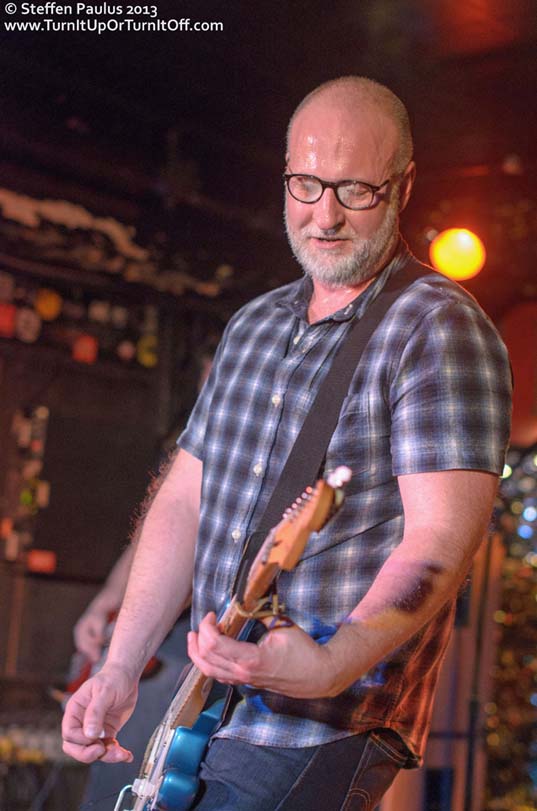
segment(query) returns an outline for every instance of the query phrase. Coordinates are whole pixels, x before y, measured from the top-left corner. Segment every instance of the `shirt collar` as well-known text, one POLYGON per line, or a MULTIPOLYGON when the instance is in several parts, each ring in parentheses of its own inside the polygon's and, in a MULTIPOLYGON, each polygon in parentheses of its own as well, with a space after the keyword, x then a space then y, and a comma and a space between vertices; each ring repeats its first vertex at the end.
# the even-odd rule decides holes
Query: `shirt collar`
MULTIPOLYGON (((410 256, 410 252, 404 240, 400 237, 398 245, 393 257, 384 268, 376 276, 371 284, 346 306, 323 319, 318 323, 331 321, 336 322, 343 322, 349 320, 356 315, 361 318, 365 310, 381 291, 389 277, 406 264, 410 256)), ((277 300, 276 305, 287 309, 300 319, 306 322, 309 303, 313 290, 313 285, 309 276, 305 276, 288 290, 277 300)))

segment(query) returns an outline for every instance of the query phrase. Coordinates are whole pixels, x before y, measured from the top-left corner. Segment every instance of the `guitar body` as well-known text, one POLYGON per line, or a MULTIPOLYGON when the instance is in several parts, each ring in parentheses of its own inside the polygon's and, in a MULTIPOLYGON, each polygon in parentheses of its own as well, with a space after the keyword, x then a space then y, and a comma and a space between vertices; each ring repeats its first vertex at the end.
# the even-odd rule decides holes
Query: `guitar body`
POLYGON ((221 699, 200 714, 197 721, 192 728, 178 727, 170 744, 163 771, 163 778, 157 795, 156 804, 151 807, 161 811, 186 811, 190 808, 199 789, 200 782, 198 776, 200 764, 206 751, 209 740, 221 720, 226 700, 221 699))

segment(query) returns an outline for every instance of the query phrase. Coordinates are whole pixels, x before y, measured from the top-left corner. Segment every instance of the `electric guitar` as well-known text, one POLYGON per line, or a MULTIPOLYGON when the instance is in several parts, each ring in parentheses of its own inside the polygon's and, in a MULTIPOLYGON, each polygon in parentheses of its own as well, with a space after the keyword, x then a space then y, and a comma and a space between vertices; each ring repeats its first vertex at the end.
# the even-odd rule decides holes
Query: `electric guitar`
MULTIPOLYGON (((125 810, 123 803, 130 792, 129 811, 186 811, 190 808, 199 789, 198 771, 209 740, 221 720, 224 710, 224 699, 203 710, 213 681, 192 664, 187 671, 164 716, 149 742, 139 776, 131 786, 126 786, 119 795, 113 811, 125 810)), ((276 622, 281 612, 279 607, 260 613, 261 606, 266 605, 269 589, 281 570, 291 570, 299 561, 311 532, 320 530, 343 502, 343 485, 350 479, 350 469, 338 468, 325 480, 319 480, 313 487, 309 487, 284 514, 279 524, 271 530, 250 567, 242 601, 235 595, 219 619, 218 626, 220 632, 233 638, 242 638, 246 629, 257 617, 274 615, 276 622)))

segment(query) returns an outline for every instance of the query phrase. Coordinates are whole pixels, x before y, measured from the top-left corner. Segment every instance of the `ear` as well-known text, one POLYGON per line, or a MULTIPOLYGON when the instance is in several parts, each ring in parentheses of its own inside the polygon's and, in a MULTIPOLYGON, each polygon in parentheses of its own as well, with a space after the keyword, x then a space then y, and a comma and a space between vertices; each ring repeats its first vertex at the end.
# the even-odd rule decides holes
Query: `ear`
POLYGON ((403 211, 407 204, 411 194, 416 174, 416 166, 413 160, 411 161, 406 168, 401 182, 400 191, 400 201, 399 208, 400 212, 403 211))

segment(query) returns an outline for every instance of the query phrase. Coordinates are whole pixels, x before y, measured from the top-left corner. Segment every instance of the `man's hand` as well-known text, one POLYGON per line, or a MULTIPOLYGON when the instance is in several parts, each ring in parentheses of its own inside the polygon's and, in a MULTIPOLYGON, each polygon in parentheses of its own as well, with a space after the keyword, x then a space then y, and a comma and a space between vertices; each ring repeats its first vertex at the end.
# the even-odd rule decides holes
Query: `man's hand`
POLYGON ((135 706, 137 695, 137 686, 127 674, 118 667, 105 665, 101 671, 82 685, 73 695, 67 704, 62 724, 63 752, 84 763, 89 763, 99 760, 110 763, 133 760, 133 754, 122 747, 116 739, 116 734, 130 716, 135 706))
POLYGON ((217 627, 215 614, 211 612, 201 622, 197 633, 191 631, 188 636, 188 653, 195 665, 206 675, 226 684, 245 684, 297 698, 317 698, 335 695, 340 690, 335 690, 336 674, 331 654, 328 648, 317 643, 297 626, 278 628, 268 632, 258 644, 237 641, 221 634, 217 627))
POLYGON ((73 633, 76 649, 85 656, 94 664, 100 660, 105 640, 105 636, 104 632, 108 622, 108 611, 90 605, 77 622, 74 628, 73 633))

